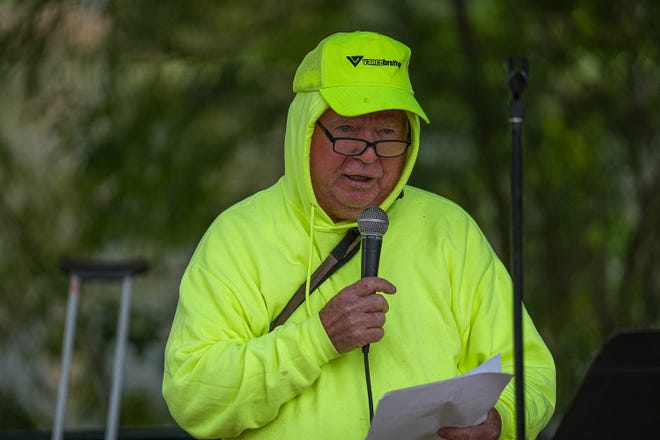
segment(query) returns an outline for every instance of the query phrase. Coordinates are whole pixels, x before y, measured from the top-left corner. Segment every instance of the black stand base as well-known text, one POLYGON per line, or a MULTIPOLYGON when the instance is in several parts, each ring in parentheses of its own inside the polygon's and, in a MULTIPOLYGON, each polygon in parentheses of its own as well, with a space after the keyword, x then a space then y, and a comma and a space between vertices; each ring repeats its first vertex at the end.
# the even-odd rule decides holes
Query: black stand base
POLYGON ((660 329, 650 329, 620 333, 611 338, 603 347, 592 363, 569 409, 563 418, 553 440, 568 439, 611 439, 658 438, 660 409, 660 329))

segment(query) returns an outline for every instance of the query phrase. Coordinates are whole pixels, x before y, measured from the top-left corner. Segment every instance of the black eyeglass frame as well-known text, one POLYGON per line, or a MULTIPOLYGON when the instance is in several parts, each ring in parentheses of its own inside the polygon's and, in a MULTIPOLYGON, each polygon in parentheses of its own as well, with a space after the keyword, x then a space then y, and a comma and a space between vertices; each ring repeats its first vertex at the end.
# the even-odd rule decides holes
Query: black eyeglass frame
POLYGON ((326 127, 323 126, 320 120, 316 120, 317 124, 328 139, 332 142, 333 150, 335 153, 347 156, 358 156, 364 153, 369 147, 373 147, 375 152, 378 157, 389 158, 393 158, 400 157, 406 154, 408 148, 411 144, 411 134, 410 123, 408 120, 407 141, 397 139, 391 140, 379 140, 372 142, 364 139, 345 137, 339 137, 335 138, 326 127), (335 143, 339 140, 346 140, 364 142, 365 144, 363 149, 355 153, 345 153, 336 150, 335 143), (384 155, 379 153, 378 149, 378 145, 382 143, 387 143, 389 142, 394 142, 405 143, 406 145, 403 151, 397 155, 384 155))

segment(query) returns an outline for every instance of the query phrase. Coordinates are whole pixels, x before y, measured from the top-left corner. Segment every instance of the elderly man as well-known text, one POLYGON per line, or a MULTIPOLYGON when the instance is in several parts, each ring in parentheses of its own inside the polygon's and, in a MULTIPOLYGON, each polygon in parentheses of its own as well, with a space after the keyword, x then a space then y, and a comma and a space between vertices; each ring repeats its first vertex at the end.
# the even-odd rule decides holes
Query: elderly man
MULTIPOLYGON (((192 435, 204 438, 278 438, 364 439, 370 427, 361 347, 371 343, 370 376, 375 402, 388 391, 455 377, 468 371, 499 352, 504 372, 513 370, 511 282, 508 273, 471 217, 451 201, 407 184, 420 147, 420 118, 429 121, 413 94, 408 75, 410 51, 405 45, 383 35, 367 32, 331 34, 306 56, 296 72, 293 87, 296 94, 289 110, 285 141, 285 175, 275 184, 221 213, 203 237, 182 279, 179 302, 165 353, 164 395, 174 419, 192 435), (360 262, 353 258, 312 291, 311 274, 352 227, 364 207, 378 206, 389 215, 389 229, 382 248, 379 277, 360 278, 360 262), (306 299, 281 326, 270 326, 302 283, 306 299)), ((534 438, 552 416, 555 399, 554 361, 526 312, 524 316, 527 437, 534 438)), ((515 413, 513 384, 508 385, 482 425, 467 427, 436 427, 443 438, 514 438, 515 413)))

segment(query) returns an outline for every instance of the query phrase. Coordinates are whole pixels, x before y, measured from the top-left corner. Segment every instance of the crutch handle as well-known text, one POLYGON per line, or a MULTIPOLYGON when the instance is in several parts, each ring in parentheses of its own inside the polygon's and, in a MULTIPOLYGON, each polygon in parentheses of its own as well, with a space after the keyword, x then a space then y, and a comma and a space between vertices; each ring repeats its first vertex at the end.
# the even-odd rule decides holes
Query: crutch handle
POLYGON ((149 268, 148 262, 144 259, 140 258, 121 260, 105 260, 62 257, 59 261, 59 267, 61 271, 70 275, 75 274, 82 278, 101 279, 110 279, 121 278, 125 276, 132 276, 146 272, 149 268))

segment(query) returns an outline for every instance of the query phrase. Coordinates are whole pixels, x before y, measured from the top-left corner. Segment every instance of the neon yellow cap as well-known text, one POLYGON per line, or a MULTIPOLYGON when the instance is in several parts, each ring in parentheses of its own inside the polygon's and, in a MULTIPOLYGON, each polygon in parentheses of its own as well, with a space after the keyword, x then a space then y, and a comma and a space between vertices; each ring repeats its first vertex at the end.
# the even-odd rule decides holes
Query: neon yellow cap
POLYGON ((408 74, 408 69, 411 53, 409 47, 389 37, 373 32, 335 33, 321 41, 316 48, 307 54, 297 69, 293 84, 294 93, 319 91, 332 109, 339 114, 346 116, 355 116, 378 111, 396 109, 409 111, 415 113, 428 123, 428 118, 415 98, 408 74))

